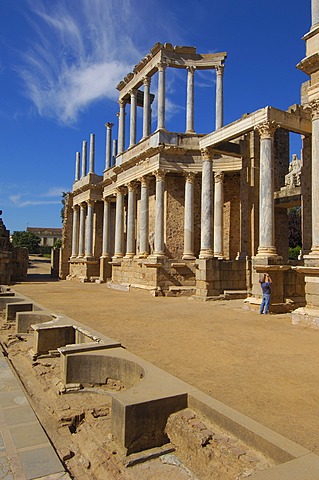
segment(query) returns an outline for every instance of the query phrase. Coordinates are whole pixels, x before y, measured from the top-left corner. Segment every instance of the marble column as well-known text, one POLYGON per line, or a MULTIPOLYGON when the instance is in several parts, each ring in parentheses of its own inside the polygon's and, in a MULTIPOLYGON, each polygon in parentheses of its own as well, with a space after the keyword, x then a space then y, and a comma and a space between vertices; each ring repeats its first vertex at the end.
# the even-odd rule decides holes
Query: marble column
POLYGON ((158 71, 158 107, 157 130, 161 129, 165 129, 165 76, 166 64, 162 63, 161 63, 157 65, 158 71))
POLYGON ((147 257, 149 254, 149 181, 149 177, 141 177, 141 191, 140 214, 140 241, 139 256, 143 257, 147 257))
POLYGON ((156 179, 156 191, 155 226, 154 251, 153 254, 155 256, 165 256, 164 245, 164 205, 165 183, 165 172, 159 170, 155 173, 156 179))
POLYGON ((112 167, 115 166, 116 162, 117 148, 117 140, 115 139, 113 140, 112 149, 112 160, 111 165, 112 167))
POLYGON ((256 127, 260 137, 260 169, 259 192, 259 243, 257 256, 264 257, 272 257, 277 256, 275 245, 274 218, 274 163, 273 140, 274 135, 277 125, 273 122, 266 122, 256 127))
POLYGON ((92 200, 88 200, 87 203, 87 221, 86 228, 85 249, 85 257, 92 257, 93 255, 93 221, 94 205, 94 201, 92 200))
POLYGON ((125 190, 122 186, 116 189, 116 207, 115 230, 115 245, 114 258, 120 258, 124 257, 123 247, 124 245, 124 198, 125 190))
POLYGON ((216 130, 222 127, 223 127, 224 122, 224 118, 223 95, 223 82, 224 66, 220 65, 216 67, 216 123, 215 121, 216 126, 216 130))
POLYGON ((105 170, 111 167, 112 146, 112 128, 114 125, 113 123, 107 122, 106 124, 105 122, 106 132, 106 149, 105 166, 105 170))
POLYGON ((90 134, 90 156, 89 169, 89 173, 94 173, 95 154, 95 134, 90 134))
POLYGON ((194 131, 194 75, 196 67, 192 66, 188 66, 187 69, 187 94, 186 117, 186 133, 193 133, 194 131))
POLYGON ((182 259, 195 259, 194 250, 194 190, 195 174, 191 172, 186 174, 185 185, 185 195, 184 218, 184 249, 182 259))
POLYGON ((312 151, 311 174, 311 197, 312 219, 312 244, 311 251, 309 255, 311 257, 316 256, 314 257, 319 257, 319 174, 318 176, 319 168, 319 101, 315 101, 310 104, 311 105, 312 123, 312 151))
POLYGON ((87 141, 83 141, 82 144, 82 164, 81 177, 82 179, 85 175, 86 177, 87 161, 87 141))
POLYGON ((103 230, 102 251, 102 257, 109 257, 110 255, 110 201, 108 198, 104 198, 103 225, 103 230))
POLYGON ((144 89, 143 104, 143 138, 144 138, 150 135, 151 129, 150 131, 151 119, 150 97, 150 91, 151 77, 146 76, 143 80, 144 89))
POLYGON ((319 22, 319 0, 312 0, 312 27, 316 26, 319 22))
POLYGON ((126 113, 125 112, 125 108, 126 104, 124 100, 120 100, 119 103, 120 108, 119 117, 118 138, 118 154, 122 153, 125 149, 125 117, 126 113))
POLYGON ((72 251, 71 258, 74 258, 78 256, 79 250, 79 206, 74 204, 73 209, 73 219, 72 240, 72 251))
POLYGON ((200 258, 212 258, 213 256, 212 213, 213 184, 212 169, 212 152, 207 148, 202 149, 202 181, 201 204, 201 245, 200 258))
POLYGON ((80 207, 80 217, 79 238, 79 249, 78 256, 80 257, 84 257, 85 249, 85 230, 86 210, 86 204, 81 202, 80 207))
POLYGON ((136 144, 136 125, 137 105, 137 90, 133 88, 130 92, 131 105, 130 108, 130 147, 136 144))
POLYGON ((224 174, 221 172, 215 172, 214 177, 214 229, 213 227, 214 235, 214 257, 223 258, 223 215, 224 193, 223 188, 224 174))
POLYGON ((129 258, 133 258, 136 252, 136 226, 135 228, 136 222, 136 185, 134 182, 130 182, 127 186, 128 190, 128 200, 127 223, 127 241, 126 252, 125 257, 129 258))
POLYGON ((80 152, 76 152, 76 159, 75 176, 75 181, 78 181, 80 178, 80 152))

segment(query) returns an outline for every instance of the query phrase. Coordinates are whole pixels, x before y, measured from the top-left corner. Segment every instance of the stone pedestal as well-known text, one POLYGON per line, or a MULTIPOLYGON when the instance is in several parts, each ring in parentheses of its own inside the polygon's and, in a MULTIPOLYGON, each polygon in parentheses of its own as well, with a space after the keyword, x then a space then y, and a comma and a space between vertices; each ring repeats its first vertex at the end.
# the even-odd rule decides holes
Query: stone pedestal
POLYGON ((219 260, 216 258, 205 258, 201 259, 196 259, 196 293, 194 299, 204 300, 204 301, 218 297, 221 293, 221 286, 220 277, 219 260))
POLYGON ((111 257, 109 256, 104 256, 100 257, 100 274, 99 276, 100 282, 105 282, 112 277, 112 267, 109 262, 111 262, 111 257))
POLYGON ((305 290, 305 307, 300 307, 292 312, 292 323, 295 325, 307 325, 311 327, 319 329, 319 260, 312 258, 306 256, 304 261, 305 265, 301 267, 297 267, 298 274, 304 274, 305 290))

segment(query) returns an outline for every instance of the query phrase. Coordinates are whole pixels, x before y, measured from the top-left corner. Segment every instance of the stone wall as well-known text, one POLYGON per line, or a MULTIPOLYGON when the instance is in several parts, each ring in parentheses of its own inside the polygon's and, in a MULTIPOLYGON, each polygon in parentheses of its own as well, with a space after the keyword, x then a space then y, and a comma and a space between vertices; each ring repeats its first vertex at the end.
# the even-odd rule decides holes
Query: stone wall
POLYGON ((62 248, 60 258, 59 272, 59 276, 61 279, 65 279, 69 273, 69 259, 71 255, 72 251, 72 239, 73 217, 73 212, 72 208, 73 202, 73 195, 69 192, 65 198, 65 206, 63 223, 62 234, 62 248))
POLYGON ((240 251, 241 218, 240 213, 240 178, 239 174, 235 173, 233 174, 225 175, 224 186, 224 207, 223 211, 224 233, 224 237, 223 241, 224 245, 224 255, 227 260, 236 258, 237 252, 240 251))

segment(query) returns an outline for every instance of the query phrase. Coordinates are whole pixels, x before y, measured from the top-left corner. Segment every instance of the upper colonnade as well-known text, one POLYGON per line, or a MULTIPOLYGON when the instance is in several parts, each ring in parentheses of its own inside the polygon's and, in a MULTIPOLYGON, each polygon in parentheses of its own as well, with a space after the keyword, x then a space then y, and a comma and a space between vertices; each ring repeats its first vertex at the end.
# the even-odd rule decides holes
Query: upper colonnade
POLYGON ((151 104, 154 97, 150 93, 151 78, 158 72, 158 87, 157 98, 158 102, 157 123, 157 130, 165 129, 165 75, 167 67, 187 69, 186 123, 186 133, 194 133, 194 75, 196 70, 203 70, 216 69, 216 129, 223 127, 223 74, 226 52, 207 54, 198 54, 195 47, 173 46, 168 43, 156 43, 149 54, 140 61, 135 67, 117 86, 120 93, 119 98, 119 103, 118 154, 122 153, 125 149, 125 110, 126 104, 130 104, 130 123, 129 146, 136 145, 136 112, 137 106, 143 107, 143 139, 151 134, 151 104), (143 86, 143 91, 138 90, 143 86))

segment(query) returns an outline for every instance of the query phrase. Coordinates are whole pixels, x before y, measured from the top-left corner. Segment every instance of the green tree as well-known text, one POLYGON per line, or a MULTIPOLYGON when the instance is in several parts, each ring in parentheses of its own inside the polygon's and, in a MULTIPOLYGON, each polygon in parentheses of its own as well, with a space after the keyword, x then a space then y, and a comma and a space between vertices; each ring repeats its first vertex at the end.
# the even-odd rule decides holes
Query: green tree
POLYGON ((12 244, 17 247, 24 247, 28 248, 28 250, 29 254, 33 254, 41 252, 40 251, 40 244, 41 240, 38 236, 31 232, 25 231, 14 231, 12 235, 12 244))

